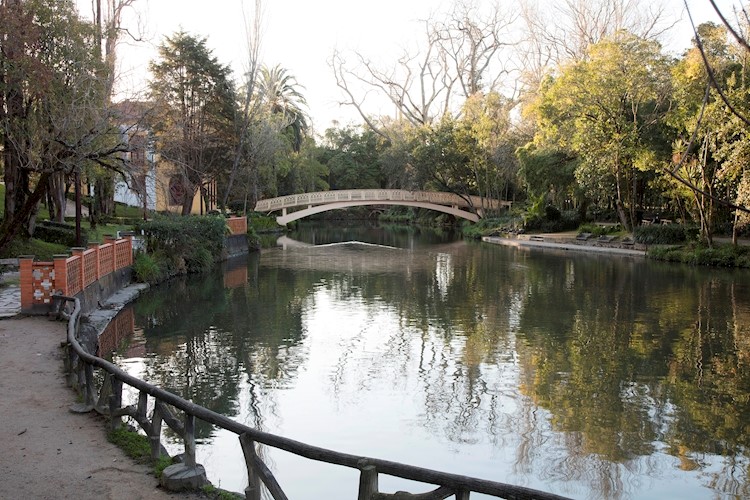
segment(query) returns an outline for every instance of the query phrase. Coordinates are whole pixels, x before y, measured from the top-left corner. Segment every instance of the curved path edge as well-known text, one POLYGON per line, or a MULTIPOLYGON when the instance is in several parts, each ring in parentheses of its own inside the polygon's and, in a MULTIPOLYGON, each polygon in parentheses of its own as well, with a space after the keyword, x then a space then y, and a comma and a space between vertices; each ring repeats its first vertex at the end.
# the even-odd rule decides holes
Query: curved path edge
MULTIPOLYGON (((61 346, 66 340, 67 322, 57 321, 48 317, 20 315, 0 321, 0 444, 0 498, 69 499, 85 500, 94 499, 129 500, 147 499, 206 498, 201 494, 171 494, 160 488, 149 466, 135 463, 106 438, 106 420, 94 412, 86 414, 73 414, 68 408, 76 402, 76 393, 66 385, 63 370, 63 353, 61 346)), ((128 302, 136 298, 145 287, 129 286, 114 295, 98 310, 89 315, 89 320, 102 328, 128 302)))

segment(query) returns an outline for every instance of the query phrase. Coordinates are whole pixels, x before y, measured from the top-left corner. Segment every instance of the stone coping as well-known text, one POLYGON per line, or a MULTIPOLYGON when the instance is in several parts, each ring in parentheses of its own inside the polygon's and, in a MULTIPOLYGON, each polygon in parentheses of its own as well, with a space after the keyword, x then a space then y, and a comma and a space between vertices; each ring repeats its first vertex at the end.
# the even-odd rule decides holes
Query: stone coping
POLYGON ((593 253, 602 253, 625 256, 629 256, 646 257, 646 250, 639 245, 634 245, 633 248, 623 248, 621 243, 614 242, 610 243, 600 243, 594 240, 579 241, 571 239, 548 237, 538 235, 534 237, 513 238, 497 237, 483 237, 482 241, 489 243, 517 247, 529 247, 565 250, 593 253))

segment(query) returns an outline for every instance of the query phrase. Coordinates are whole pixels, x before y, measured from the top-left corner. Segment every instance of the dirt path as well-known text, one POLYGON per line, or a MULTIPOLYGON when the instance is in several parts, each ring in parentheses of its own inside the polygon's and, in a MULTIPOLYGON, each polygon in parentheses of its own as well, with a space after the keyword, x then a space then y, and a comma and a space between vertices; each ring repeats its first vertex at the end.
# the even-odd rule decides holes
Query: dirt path
POLYGON ((202 498, 202 495, 181 495, 169 494, 158 488, 158 481, 147 466, 134 463, 117 447, 106 440, 105 419, 94 413, 82 415, 70 413, 68 407, 75 402, 75 393, 65 385, 62 375, 63 366, 61 344, 65 337, 66 323, 39 317, 19 317, 0 321, 0 499, 120 499, 124 500, 153 499, 202 498))

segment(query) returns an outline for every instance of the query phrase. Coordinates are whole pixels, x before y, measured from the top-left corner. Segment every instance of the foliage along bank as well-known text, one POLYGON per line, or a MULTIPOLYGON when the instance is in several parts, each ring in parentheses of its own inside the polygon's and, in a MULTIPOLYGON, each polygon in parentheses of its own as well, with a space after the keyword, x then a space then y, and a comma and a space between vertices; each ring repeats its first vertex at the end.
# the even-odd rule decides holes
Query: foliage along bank
POLYGON ((153 284, 180 274, 208 271, 222 256, 224 240, 229 231, 224 216, 192 216, 188 217, 172 216, 159 216, 152 220, 140 222, 135 228, 144 234, 147 251, 138 253, 134 260, 133 269, 137 280, 153 284))

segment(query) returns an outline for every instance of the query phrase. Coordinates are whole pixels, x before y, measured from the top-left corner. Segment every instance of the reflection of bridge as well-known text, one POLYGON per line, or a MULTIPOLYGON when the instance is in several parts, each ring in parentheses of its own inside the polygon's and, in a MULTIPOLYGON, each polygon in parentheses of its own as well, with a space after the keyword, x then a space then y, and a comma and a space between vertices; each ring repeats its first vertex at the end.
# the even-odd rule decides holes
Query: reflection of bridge
POLYGON ((379 189, 363 190, 340 190, 306 193, 261 200, 256 204, 255 211, 262 212, 282 211, 282 215, 276 218, 279 224, 284 225, 295 220, 326 211, 357 206, 376 205, 397 205, 419 207, 447 213, 462 218, 477 222, 486 209, 496 209, 500 207, 510 207, 511 202, 491 199, 475 196, 462 196, 452 193, 379 189), (287 208, 306 207, 292 212, 287 212, 287 208))

